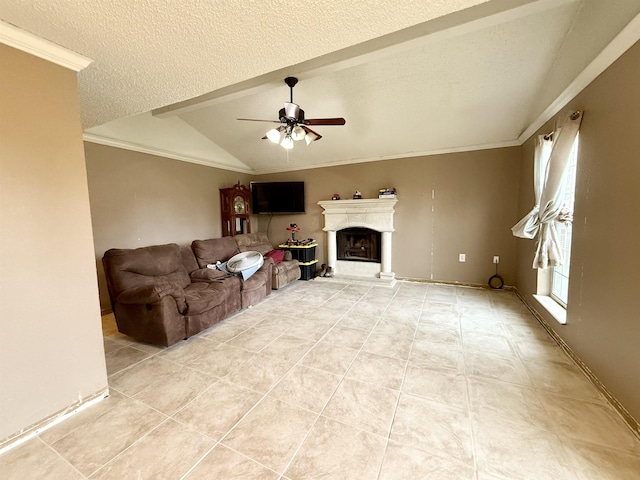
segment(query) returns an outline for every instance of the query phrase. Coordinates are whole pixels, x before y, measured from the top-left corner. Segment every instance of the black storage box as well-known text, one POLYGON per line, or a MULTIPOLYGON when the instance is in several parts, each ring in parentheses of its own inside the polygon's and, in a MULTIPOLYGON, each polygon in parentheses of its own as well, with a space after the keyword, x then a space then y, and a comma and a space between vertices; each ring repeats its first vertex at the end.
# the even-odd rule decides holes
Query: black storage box
POLYGON ((292 253, 292 258, 297 260, 302 263, 307 263, 312 261, 316 259, 316 248, 317 244, 313 244, 308 246, 288 246, 287 249, 292 253))
POLYGON ((300 280, 307 280, 315 278, 318 260, 316 259, 309 262, 299 263, 301 274, 300 280))

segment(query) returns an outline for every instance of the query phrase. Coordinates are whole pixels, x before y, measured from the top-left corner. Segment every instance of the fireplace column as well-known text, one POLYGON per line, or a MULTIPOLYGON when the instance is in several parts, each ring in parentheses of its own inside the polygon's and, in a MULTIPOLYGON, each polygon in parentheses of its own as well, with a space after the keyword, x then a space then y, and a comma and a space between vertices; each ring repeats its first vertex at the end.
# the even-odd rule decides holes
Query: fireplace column
POLYGON ((332 268, 334 272, 336 271, 337 251, 337 247, 336 230, 328 230, 327 233, 327 265, 332 268))
POLYGON ((380 278, 384 278, 393 279, 396 275, 391 271, 392 245, 392 231, 382 231, 381 234, 381 267, 380 278))

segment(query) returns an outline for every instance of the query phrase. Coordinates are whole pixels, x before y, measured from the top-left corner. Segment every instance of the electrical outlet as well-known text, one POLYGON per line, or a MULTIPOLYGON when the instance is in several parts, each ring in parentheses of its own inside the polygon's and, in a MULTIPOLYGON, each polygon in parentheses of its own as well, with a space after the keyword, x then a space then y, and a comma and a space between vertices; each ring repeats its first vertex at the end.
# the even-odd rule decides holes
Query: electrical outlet
POLYGON ((499 256, 493 256, 493 262, 494 264, 498 264, 500 260, 499 261, 499 256))
POLYGON ((466 262, 466 254, 462 253, 460 254, 459 255, 459 262, 466 262))

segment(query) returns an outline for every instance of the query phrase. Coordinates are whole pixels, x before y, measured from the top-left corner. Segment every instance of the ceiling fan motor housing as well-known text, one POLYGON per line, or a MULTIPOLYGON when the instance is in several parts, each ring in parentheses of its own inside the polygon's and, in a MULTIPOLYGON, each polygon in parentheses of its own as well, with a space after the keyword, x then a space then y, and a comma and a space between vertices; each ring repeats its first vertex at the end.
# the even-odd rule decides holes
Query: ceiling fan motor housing
POLYGON ((279 110, 279 115, 280 121, 284 123, 293 122, 297 122, 299 123, 304 121, 304 112, 297 104, 293 103, 286 102, 284 108, 279 110))

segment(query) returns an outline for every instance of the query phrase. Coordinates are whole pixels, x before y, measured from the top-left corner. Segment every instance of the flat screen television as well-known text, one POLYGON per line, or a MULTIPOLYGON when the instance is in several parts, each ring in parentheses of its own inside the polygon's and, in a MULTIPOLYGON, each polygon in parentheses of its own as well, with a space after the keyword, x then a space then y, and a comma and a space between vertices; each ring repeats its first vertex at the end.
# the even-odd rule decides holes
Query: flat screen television
POLYGON ((292 182, 251 182, 252 204, 252 212, 255 214, 294 214, 305 213, 305 193, 303 181, 294 181, 292 182))

